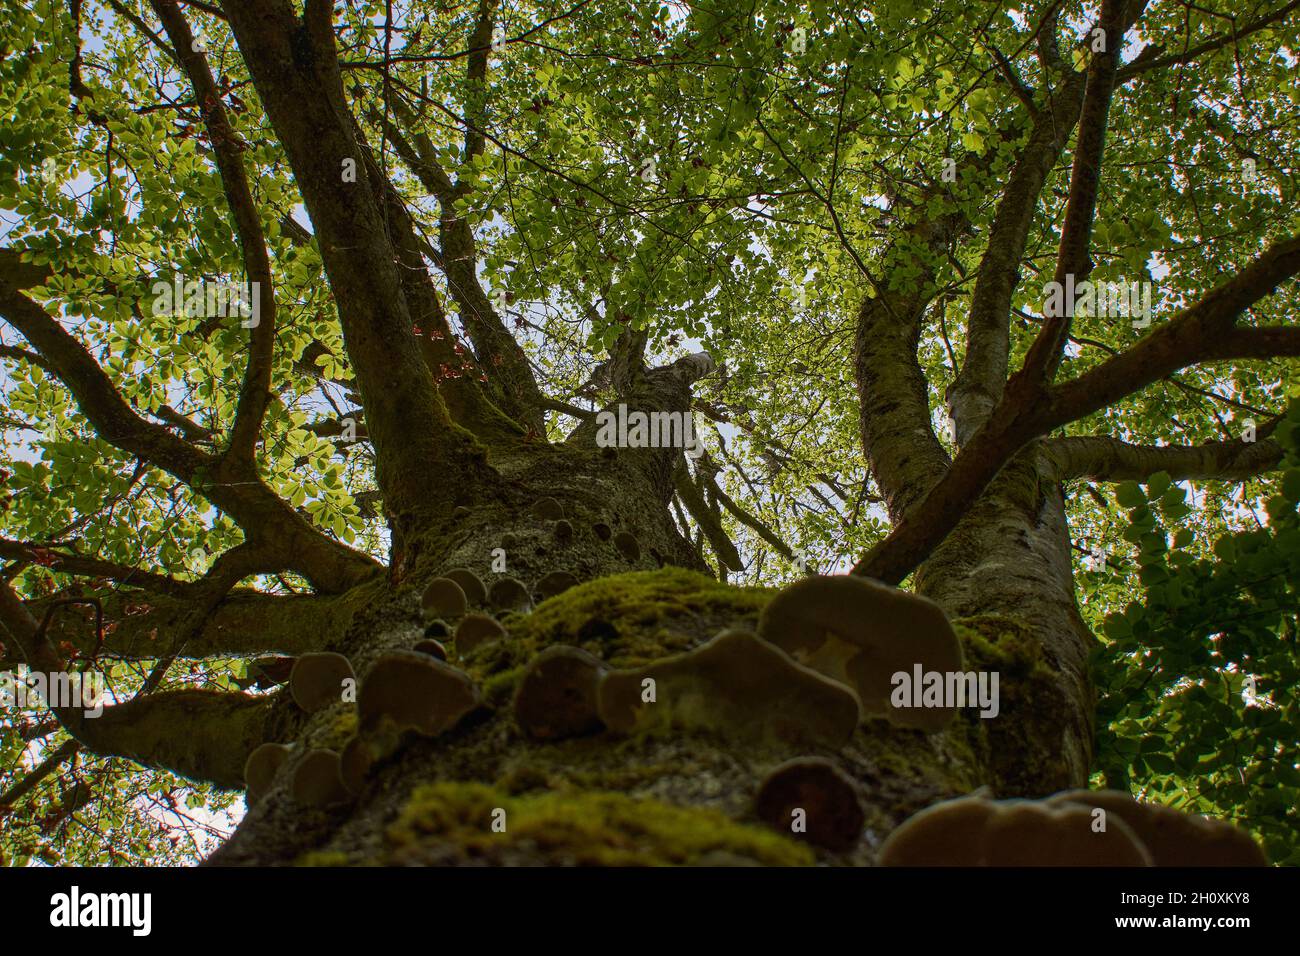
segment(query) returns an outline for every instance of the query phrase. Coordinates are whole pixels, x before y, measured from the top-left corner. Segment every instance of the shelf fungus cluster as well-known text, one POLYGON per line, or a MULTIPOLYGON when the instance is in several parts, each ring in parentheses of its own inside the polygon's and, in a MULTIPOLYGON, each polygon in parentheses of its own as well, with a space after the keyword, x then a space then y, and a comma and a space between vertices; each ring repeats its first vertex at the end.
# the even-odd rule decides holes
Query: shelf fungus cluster
POLYGON ((712 730, 729 737, 761 741, 774 738, 790 744, 840 748, 848 742, 859 722, 859 705, 851 690, 795 662, 785 653, 748 631, 730 628, 697 649, 641 667, 609 672, 600 683, 598 705, 602 720, 612 731, 628 734, 657 727, 684 726, 712 730), (646 692, 653 687, 653 700, 646 692))
POLYGON ((959 639, 941 608, 931 601, 866 578, 854 576, 808 577, 781 591, 764 609, 758 624, 758 636, 785 651, 799 663, 854 689, 865 715, 884 716, 897 725, 932 732, 945 728, 957 710, 952 706, 901 708, 891 706, 892 679, 899 672, 911 674, 918 665, 925 672, 952 673, 962 671, 963 657, 959 639))
MULTIPOLYGON (((605 732, 628 735, 672 729, 698 730, 749 743, 778 744, 779 748, 839 750, 846 746, 865 717, 885 717, 904 727, 933 732, 948 725, 956 708, 928 708, 900 713, 890 705, 891 677, 900 670, 956 671, 962 668, 962 653, 955 632, 937 604, 859 577, 808 578, 780 592, 761 613, 757 632, 730 627, 695 649, 637 667, 613 669, 582 648, 552 645, 530 662, 519 682, 513 703, 516 722, 526 737, 540 742, 605 732)), ((822 757, 800 757, 777 767, 760 783, 755 802, 755 815, 775 828, 837 853, 850 849, 860 841, 866 816, 857 783, 833 762, 822 757)))
POLYGON ((1048 803, 1083 806, 1093 812, 1102 810, 1112 819, 1118 818, 1132 830, 1148 850, 1155 866, 1265 866, 1268 860, 1249 832, 1225 822, 1185 813, 1160 805, 1135 801, 1129 794, 1111 790, 1096 791, 1074 790, 1060 793, 1048 799, 1048 803))
MULTIPOLYGON (((447 648, 437 640, 424 638, 410 650, 392 650, 379 655, 362 679, 356 699, 359 731, 347 741, 341 753, 325 748, 311 749, 295 762, 293 748, 279 743, 265 743, 253 750, 245 763, 245 778, 250 806, 266 795, 282 765, 289 764, 289 792, 296 803, 323 808, 342 804, 359 794, 374 763, 398 749, 402 735, 409 731, 431 737, 445 733, 481 704, 480 692, 468 675, 447 663, 447 648)), ((306 653, 296 660, 289 679, 291 697, 302 710, 312 714, 344 699, 341 693, 344 681, 355 679, 351 663, 339 653, 306 653)), ((424 609, 443 613, 460 606, 463 615, 456 633, 457 651, 505 635, 502 626, 486 615, 464 614, 465 589, 449 577, 437 579, 424 596, 424 609)), ((478 591, 466 580, 471 593, 486 596, 486 590, 478 591)))
POLYGON ((532 739, 547 740, 598 732, 603 729, 622 734, 678 726, 715 731, 730 737, 752 740, 778 739, 790 744, 842 748, 858 725, 859 713, 856 699, 850 690, 792 661, 788 656, 745 630, 728 630, 692 651, 637 668, 611 670, 583 649, 561 645, 549 648, 528 664, 515 696, 515 717, 521 729, 532 739))
POLYGON ((1182 814, 1171 809, 1137 802, 1130 795, 1115 791, 1069 791, 1047 799, 994 801, 979 797, 965 797, 939 803, 915 814, 892 832, 881 847, 879 863, 886 866, 1226 866, 1265 865, 1265 857, 1250 835, 1228 824, 1182 814))
MULTIPOLYGON (((960 644, 943 611, 932 602, 866 579, 848 576, 807 578, 779 593, 763 610, 756 634, 743 629, 728 629, 698 648, 636 668, 612 670, 575 648, 554 648, 528 665, 515 699, 520 728, 537 740, 604 729, 624 734, 675 726, 694 727, 736 737, 770 739, 837 749, 845 745, 864 716, 883 716, 900 725, 932 733, 950 723, 955 707, 895 708, 890 705, 891 677, 901 670, 959 671, 963 665, 960 644)), ((536 584, 539 597, 548 598, 578 584, 572 573, 553 571, 536 584)), ((467 628, 454 639, 459 653, 471 649, 481 639, 467 628)), ((505 577, 494 584, 487 599, 496 606, 496 589, 514 587, 505 577)), ((488 618, 474 628, 491 628, 488 618)))

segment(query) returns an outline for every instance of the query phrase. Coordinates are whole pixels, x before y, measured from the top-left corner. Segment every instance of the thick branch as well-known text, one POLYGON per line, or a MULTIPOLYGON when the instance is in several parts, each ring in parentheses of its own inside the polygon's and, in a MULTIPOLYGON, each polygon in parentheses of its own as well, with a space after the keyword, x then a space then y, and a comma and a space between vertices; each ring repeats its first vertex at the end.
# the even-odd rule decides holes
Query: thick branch
POLYGON ((692 479, 688 467, 682 457, 673 475, 674 489, 687 512, 695 519, 697 525, 703 532, 723 568, 732 571, 743 570, 743 564, 735 545, 722 527, 717 515, 707 504, 700 489, 692 479))
POLYGON ((355 135, 355 123, 345 102, 327 4, 309 4, 307 23, 299 23, 288 0, 228 0, 224 9, 270 120, 284 147, 314 227, 358 383, 377 460, 376 475, 399 536, 414 522, 442 515, 461 499, 487 491, 487 473, 475 468, 467 436, 455 429, 436 391, 413 332, 413 321, 399 276, 400 254, 388 237, 379 189, 370 184, 371 168, 355 135), (430 475, 461 475, 478 470, 473 481, 429 481, 430 475))
POLYGON ((194 49, 194 37, 182 12, 173 2, 150 1, 175 49, 175 53, 192 86, 213 148, 215 159, 243 254, 244 265, 256 300, 256 324, 251 327, 248 360, 225 455, 252 471, 254 451, 271 394, 272 355, 275 337, 276 313, 273 278, 264 234, 240 153, 245 147, 231 125, 204 53, 194 49))
MULTIPOLYGON (((428 191, 438 199, 440 206, 438 264, 446 277, 449 291, 457 305, 460 318, 473 345, 480 365, 488 376, 494 401, 516 421, 541 433, 543 400, 525 352, 506 327, 483 288, 477 273, 477 250, 472 228, 463 208, 464 182, 453 183, 439 164, 428 137, 419 133, 409 139, 391 122, 385 128, 399 155, 428 191)), ((414 121, 414 115, 398 100, 395 104, 398 116, 410 126, 414 121)))
MULTIPOLYGON (((1072 166, 1069 192, 1053 281, 1064 287, 1071 275, 1077 283, 1085 280, 1092 270, 1089 248, 1099 190, 1108 117, 1122 45, 1126 0, 1103 0, 1098 27, 1103 33, 1104 50, 1094 53, 1087 72, 1087 82, 1072 166)), ((1060 362, 1071 325, 1071 309, 1066 307, 1061 315, 1045 315, 1043 327, 1023 362, 1022 376, 1039 380, 1044 385, 1052 379, 1060 362)))
MULTIPOLYGON (((104 610, 105 636, 100 655, 130 660, 158 660, 177 655, 184 659, 239 658, 277 654, 293 656, 319 649, 342 636, 366 592, 337 596, 298 595, 274 596, 243 589, 231 591, 204 620, 200 631, 185 633, 194 605, 189 598, 130 590, 86 591, 100 600, 104 610)), ((96 636, 86 616, 67 608, 52 620, 49 633, 52 641, 69 644, 84 658, 95 652, 96 636)), ((0 656, 0 668, 11 666, 21 661, 0 656)), ((40 599, 30 605, 37 613, 48 603, 40 599)))
MULTIPOLYGON (((137 697, 126 703, 105 707, 94 717, 81 706, 51 708, 70 735, 85 748, 100 755, 128 757, 146 766, 164 769, 230 789, 242 786, 242 769, 248 753, 263 740, 263 727, 270 702, 265 698, 197 690, 185 690, 137 697)), ((19 646, 28 665, 35 671, 53 675, 64 671, 66 665, 14 590, 0 581, 0 624, 19 646)))
POLYGON ((189 585, 168 576, 64 550, 64 546, 12 540, 0 537, 0 557, 10 560, 37 563, 56 571, 77 575, 111 579, 126 585, 177 596, 183 595, 189 585))
POLYGON ((379 569, 375 561, 323 535, 256 477, 237 467, 233 472, 214 457, 194 447, 162 426, 138 417, 84 346, 45 310, 0 277, 0 312, 40 353, 75 398, 79 408, 99 436, 116 447, 172 474, 232 517, 251 540, 257 539, 278 556, 279 568, 302 572, 318 589, 335 592, 345 590, 379 569))
POLYGON ((1151 333, 1134 346, 1074 380, 1054 386, 1044 394, 1034 377, 1012 379, 1003 401, 943 474, 896 525, 891 533, 855 566, 854 573, 897 583, 928 556, 1015 452, 1037 437, 1101 409, 1189 365, 1231 358, 1300 354, 1300 327, 1235 328, 1234 321, 1248 306, 1271 293, 1282 282, 1300 272, 1300 237, 1292 237, 1269 248, 1241 271, 1151 333))
POLYGON ((1047 107, 1036 114, 1033 129, 1010 174, 997 209, 985 252, 981 261, 971 302, 966 350, 962 368, 948 396, 949 412, 956 426, 957 444, 963 444, 982 424, 1002 396, 1008 370, 1011 301, 1019 281, 1020 267, 1043 186, 1078 118, 1085 87, 1083 74, 1073 74, 1047 107))
MULTIPOLYGON (((1054 464, 1057 477, 1061 480, 1085 478, 1099 481, 1146 480, 1158 472, 1167 472, 1173 480, 1212 480, 1241 481, 1277 467, 1282 457, 1282 449, 1272 441, 1260 440, 1250 443, 1237 439, 1193 445, 1154 446, 1129 444, 1118 439, 1102 436, 1055 438, 1045 443, 1045 450, 1054 464)), ((1266 433, 1266 426, 1262 426, 1257 437, 1261 440, 1266 433)))
POLYGON ((1165 56, 1160 55, 1162 48, 1154 45, 1144 48, 1141 55, 1118 72, 1119 83, 1125 83, 1142 74, 1167 67, 1191 63, 1207 53, 1212 53, 1235 44, 1253 34, 1283 20, 1300 6, 1300 0, 1292 0, 1274 11, 1229 32, 1215 35, 1202 43, 1178 53, 1165 56))
POLYGON ((81 745, 76 739, 69 739, 46 756, 41 763, 25 775, 6 791, 0 794, 0 808, 12 806, 15 802, 36 788, 40 782, 59 769, 81 749, 81 745))
POLYGON ((99 717, 85 720, 76 737, 87 749, 102 756, 124 757, 151 768, 160 769, 229 789, 244 789, 243 769, 249 753, 264 741, 264 727, 270 706, 270 698, 202 690, 179 690, 154 694, 105 708, 99 717))

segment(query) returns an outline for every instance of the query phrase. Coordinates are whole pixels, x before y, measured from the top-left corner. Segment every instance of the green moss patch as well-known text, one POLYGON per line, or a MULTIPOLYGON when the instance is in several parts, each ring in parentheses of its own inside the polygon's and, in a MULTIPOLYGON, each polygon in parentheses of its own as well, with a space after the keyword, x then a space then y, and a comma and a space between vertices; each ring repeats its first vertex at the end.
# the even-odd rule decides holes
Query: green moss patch
POLYGON ((514 628, 512 636, 539 649, 559 642, 580 646, 616 666, 634 666, 691 648, 725 626, 756 626, 758 613, 771 597, 768 590, 738 588, 680 568, 669 567, 649 572, 634 572, 601 578, 574 588, 542 604, 514 628))
POLYGON ((712 810, 680 808, 651 799, 633 799, 617 793, 564 791, 512 796, 493 787, 471 783, 437 783, 419 787, 385 835, 391 863, 454 862, 510 863, 513 857, 554 865, 649 866, 705 863, 722 856, 771 865, 810 865, 815 861, 810 849, 765 829, 739 824, 712 810), (505 810, 505 832, 493 832, 494 810, 505 810))
POLYGON ((499 619, 508 631, 508 638, 476 649, 456 662, 481 684, 490 707, 507 704, 522 675, 522 668, 547 647, 557 644, 577 645, 616 668, 635 667, 694 648, 728 627, 755 628, 760 610, 772 596, 769 590, 738 588, 680 568, 668 567, 654 571, 625 573, 600 578, 572 588, 542 603, 531 614, 508 614, 499 619))

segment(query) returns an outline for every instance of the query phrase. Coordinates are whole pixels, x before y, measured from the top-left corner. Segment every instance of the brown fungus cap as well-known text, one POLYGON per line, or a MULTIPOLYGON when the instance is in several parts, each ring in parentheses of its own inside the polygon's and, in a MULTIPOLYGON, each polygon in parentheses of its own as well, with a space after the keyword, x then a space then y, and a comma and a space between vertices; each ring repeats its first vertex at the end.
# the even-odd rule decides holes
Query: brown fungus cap
POLYGON ((309 752, 293 771, 292 794, 295 801, 308 806, 325 807, 347 802, 350 795, 342 780, 339 755, 332 750, 318 749, 309 752))
POLYGON ((443 661, 447 661, 447 654, 445 646, 439 641, 435 639, 424 639, 414 644, 412 650, 422 653, 427 654, 439 660, 443 661))
POLYGON ((452 579, 445 577, 432 579, 424 590, 421 601, 423 613, 427 619, 452 617, 459 617, 466 613, 468 603, 465 591, 452 579))
POLYGON ((1262 850, 1248 831, 1225 822, 1185 813, 1156 804, 1139 802, 1127 793, 1113 790, 1092 791, 1074 790, 1055 794, 1047 801, 1052 804, 1069 804, 1106 811, 1108 824, 1116 817, 1132 829, 1150 852, 1154 865, 1191 867, 1202 866, 1266 866, 1268 862, 1262 850))
POLYGON ((639 560, 641 555, 641 549, 638 540, 630 532, 622 531, 613 536, 613 544, 629 562, 635 562, 639 560))
POLYGON ((377 659, 362 681, 358 698, 358 711, 363 728, 374 725, 386 717, 400 729, 414 729, 427 736, 436 736, 449 729, 480 703, 479 692, 469 677, 462 672, 426 654, 410 651, 388 651, 377 659))
POLYGON ((608 524, 602 522, 598 522, 592 525, 592 530, 599 539, 603 541, 609 541, 612 536, 612 530, 608 524))
POLYGON ((532 603, 531 596, 527 588, 519 581, 512 577, 503 577, 494 582, 489 591, 489 602, 496 611, 527 611, 531 609, 532 603))
POLYGON ((860 718, 858 701, 850 689, 796 663, 789 655, 746 630, 726 630, 697 649, 638 668, 608 672, 600 682, 598 693, 598 711, 607 728, 623 734, 662 724, 715 730, 735 738, 764 740, 774 738, 788 744, 822 746, 837 749, 845 745, 854 732, 860 718), (654 679, 657 699, 652 703, 642 701, 644 679, 654 679))
POLYGON ((833 851, 846 851, 856 845, 864 831, 865 815, 857 784, 830 760, 819 757, 804 757, 788 761, 770 772, 761 785, 755 800, 755 815, 777 830, 833 851), (802 832, 791 831, 796 810, 803 810, 806 829, 802 832))
POLYGON ((559 520, 564 518, 564 511, 559 501, 552 497, 542 497, 535 502, 532 509, 533 513, 539 517, 549 520, 559 520))
POLYGON ((565 645, 555 645, 545 649, 527 665, 514 697, 514 711, 517 724, 526 735, 535 740, 552 740, 582 736, 598 732, 604 727, 598 713, 598 684, 606 668, 600 660, 582 649, 565 645))
POLYGON ((925 672, 949 673, 962 671, 962 650, 956 634, 942 609, 934 602, 861 576, 809 576, 782 590, 763 608, 757 630, 762 638, 782 648, 801 663, 855 688, 865 713, 886 716, 895 724, 934 732, 948 724, 956 710, 952 707, 924 707, 900 708, 892 706, 893 676, 901 671, 912 678, 916 664, 925 672))
POLYGON ((350 663, 343 655, 331 652, 313 652, 301 655, 296 660, 290 675, 289 683, 291 695, 300 708, 308 712, 316 712, 342 700, 342 682, 355 676, 350 663))
POLYGON ((1055 806, 1040 801, 1016 800, 997 802, 975 797, 965 797, 936 804, 917 813, 891 832, 881 847, 879 864, 889 866, 1150 866, 1151 857, 1135 833, 1120 820, 1110 820, 1105 831, 1095 831, 1093 815, 1087 808, 1067 805, 1055 806))
POLYGON ((454 582, 460 587, 469 605, 482 605, 486 599, 487 594, 486 587, 480 577, 470 569, 462 568, 456 568, 446 572, 445 578, 454 582))
POLYGON ((465 616, 459 624, 453 638, 457 652, 461 654, 467 654, 478 648, 502 639, 506 634, 505 627, 488 615, 474 613, 465 616))
POLYGON ((291 748, 281 743, 263 743, 250 753, 245 763, 244 772, 247 794, 247 801, 250 805, 258 801, 270 788, 277 771, 289 755, 291 748))
POLYGON ((555 524, 553 531, 554 535, 558 541, 565 542, 572 538, 574 533, 573 525, 568 520, 558 520, 555 524))
POLYGON ((549 572, 536 583, 536 590, 545 600, 556 596, 573 587, 579 583, 577 577, 569 571, 558 570, 549 572))

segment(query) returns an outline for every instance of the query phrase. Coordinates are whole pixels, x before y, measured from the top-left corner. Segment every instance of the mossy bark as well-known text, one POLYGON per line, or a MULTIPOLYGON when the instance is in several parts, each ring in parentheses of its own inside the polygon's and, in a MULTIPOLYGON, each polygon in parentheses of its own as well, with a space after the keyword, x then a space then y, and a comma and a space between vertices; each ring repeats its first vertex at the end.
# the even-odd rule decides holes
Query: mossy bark
MULTIPOLYGON (((386 649, 412 647, 426 633, 419 600, 424 583, 454 567, 470 567, 487 583, 508 574, 531 586, 550 571, 570 571, 583 583, 523 613, 504 616, 508 638, 461 656, 450 641, 449 663, 469 673, 484 692, 484 704, 449 732, 432 739, 411 734, 369 773, 362 794, 351 803, 324 810, 301 806, 288 793, 293 757, 232 837, 210 860, 215 864, 602 863, 871 863, 884 836, 906 817, 931 803, 990 785, 1002 796, 1081 784, 1082 767, 1056 756, 1061 723, 1087 725, 1077 681, 1060 679, 1057 640, 1041 629, 1052 622, 1020 614, 1029 579, 1020 573, 973 581, 982 597, 935 577, 946 567, 942 553, 925 571, 926 587, 956 615, 970 665, 1001 670, 1002 719, 989 721, 965 710, 944 732, 928 734, 867 720, 840 751, 799 747, 772 740, 737 740, 704 726, 679 725, 625 737, 606 731, 575 739, 536 743, 519 730, 511 702, 525 665, 547 646, 575 644, 613 667, 634 667, 697 647, 727 627, 754 628, 771 591, 733 587, 710 578, 669 517, 670 473, 627 450, 610 457, 586 447, 539 447, 495 460, 510 492, 498 501, 468 509, 423 532, 388 581, 372 581, 345 636, 330 647, 348 656, 359 676, 386 649), (867 811, 864 837, 849 851, 829 852, 760 822, 753 801, 765 774, 791 757, 828 756, 858 782, 867 811), (530 506, 542 495, 559 500, 573 533, 557 537, 557 521, 536 516, 530 506), (594 526, 633 532, 642 548, 633 562, 594 526)), ((268 740, 339 750, 356 728, 355 706, 344 702, 310 716, 300 711, 284 693, 266 723, 268 740)), ((995 520, 986 531, 989 542, 1008 532, 995 520)))

